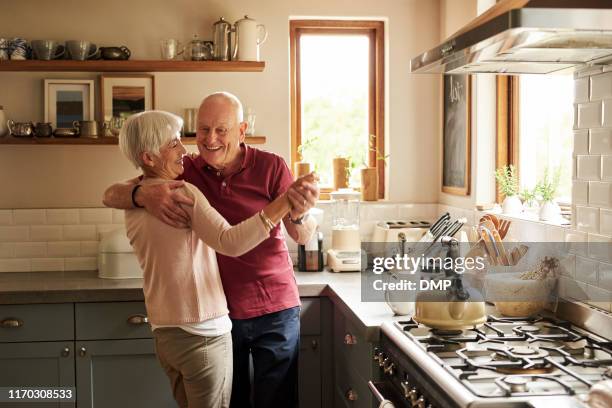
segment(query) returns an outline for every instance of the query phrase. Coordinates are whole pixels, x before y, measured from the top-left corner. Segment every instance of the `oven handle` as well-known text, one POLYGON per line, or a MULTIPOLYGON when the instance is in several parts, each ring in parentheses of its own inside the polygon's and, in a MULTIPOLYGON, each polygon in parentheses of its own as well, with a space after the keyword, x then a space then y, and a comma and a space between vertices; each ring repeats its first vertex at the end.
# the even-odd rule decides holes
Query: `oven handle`
POLYGON ((395 408, 395 407, 392 402, 386 399, 385 398, 379 391, 376 386, 372 381, 368 381, 368 386, 371 392, 374 396, 378 402, 380 404, 376 407, 379 408, 395 408))

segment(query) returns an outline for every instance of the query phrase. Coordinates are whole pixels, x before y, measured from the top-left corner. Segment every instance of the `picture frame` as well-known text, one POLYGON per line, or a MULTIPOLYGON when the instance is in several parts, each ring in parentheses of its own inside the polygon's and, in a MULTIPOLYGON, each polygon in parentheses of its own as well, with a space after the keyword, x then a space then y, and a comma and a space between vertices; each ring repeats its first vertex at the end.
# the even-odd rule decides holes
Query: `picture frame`
POLYGON ((444 75, 442 87, 443 99, 442 107, 443 117, 442 148, 442 192, 450 194, 464 196, 470 196, 471 170, 471 76, 467 75, 444 75))
POLYGON ((100 76, 100 117, 102 121, 108 121, 115 117, 119 117, 125 119, 131 115, 138 112, 155 109, 155 76, 150 74, 116 75, 105 74, 100 76))
POLYGON ((44 79, 44 122, 50 122, 54 128, 73 128, 73 121, 93 120, 95 115, 94 94, 94 80, 50 79, 44 79))

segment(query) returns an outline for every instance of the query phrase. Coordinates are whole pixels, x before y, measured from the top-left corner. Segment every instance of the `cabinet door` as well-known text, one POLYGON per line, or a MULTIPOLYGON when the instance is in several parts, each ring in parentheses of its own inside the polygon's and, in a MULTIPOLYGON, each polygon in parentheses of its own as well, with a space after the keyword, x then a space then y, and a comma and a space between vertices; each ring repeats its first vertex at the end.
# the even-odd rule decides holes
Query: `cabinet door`
POLYGON ((112 408, 119 407, 142 408, 173 407, 177 406, 172 394, 169 380, 156 358, 152 339, 130 340, 82 341, 76 342, 76 367, 78 388, 77 401, 79 408, 112 408))
MULTIPOLYGON (((74 342, 38 342, 36 343, 0 343, 0 384, 4 387, 14 386, 19 387, 75 387, 74 358, 74 342)), ((15 404, 9 403, 0 403, 2 407, 28 408, 39 407, 55 407, 60 408, 75 407, 75 403, 65 402, 34 403, 20 402, 15 404)))
POLYGON ((298 383, 299 381, 299 406, 302 408, 320 408, 322 403, 321 373, 321 369, 320 336, 301 336, 300 341, 298 383))

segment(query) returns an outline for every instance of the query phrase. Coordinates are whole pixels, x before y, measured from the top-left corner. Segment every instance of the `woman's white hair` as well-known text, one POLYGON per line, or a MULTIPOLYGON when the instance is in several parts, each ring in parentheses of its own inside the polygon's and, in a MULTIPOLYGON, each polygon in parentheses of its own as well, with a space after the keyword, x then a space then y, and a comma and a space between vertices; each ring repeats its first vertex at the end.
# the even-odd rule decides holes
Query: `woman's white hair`
POLYGON ((119 146, 124 155, 138 168, 143 166, 142 155, 145 151, 158 155, 161 148, 171 140, 178 136, 180 137, 180 132, 183 125, 183 121, 181 117, 166 111, 153 110, 139 113, 133 115, 128 118, 122 127, 119 136, 119 146))

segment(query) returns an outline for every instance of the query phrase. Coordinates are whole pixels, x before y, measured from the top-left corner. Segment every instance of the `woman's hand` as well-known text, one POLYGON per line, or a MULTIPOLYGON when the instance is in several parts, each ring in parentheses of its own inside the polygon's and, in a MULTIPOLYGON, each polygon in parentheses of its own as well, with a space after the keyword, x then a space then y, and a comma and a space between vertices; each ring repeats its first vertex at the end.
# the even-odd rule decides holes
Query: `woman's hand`
POLYGON ((319 178, 317 174, 312 172, 297 179, 289 188, 286 194, 292 208, 290 212, 290 217, 295 220, 303 216, 310 208, 314 207, 319 197, 319 189, 318 184, 319 178))

